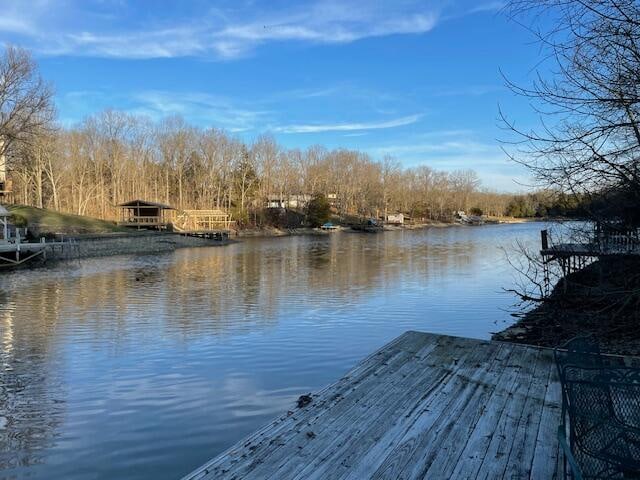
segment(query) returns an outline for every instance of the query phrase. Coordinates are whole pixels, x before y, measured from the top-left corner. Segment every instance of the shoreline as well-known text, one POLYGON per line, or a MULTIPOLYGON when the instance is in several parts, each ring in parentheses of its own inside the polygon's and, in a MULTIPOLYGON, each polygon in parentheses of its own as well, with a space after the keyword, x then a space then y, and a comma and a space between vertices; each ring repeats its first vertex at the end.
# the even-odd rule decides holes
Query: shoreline
POLYGON ((562 345, 576 336, 592 336, 598 339, 601 348, 605 353, 624 355, 640 356, 640 332, 637 328, 639 313, 626 295, 627 290, 637 287, 637 273, 640 269, 640 260, 631 260, 623 257, 597 261, 560 279, 548 297, 520 315, 517 321, 501 330, 492 334, 491 339, 496 340, 554 348, 562 345))
MULTIPOLYGON (((250 229, 240 230, 235 238, 271 238, 297 236, 323 236, 338 232, 362 233, 349 227, 336 226, 338 227, 332 231, 322 230, 317 228, 305 227, 293 229, 281 229, 273 227, 254 229, 250 229)), ((431 224, 424 224, 408 226, 403 226, 385 225, 381 230, 382 232, 387 231, 416 230, 431 228, 440 228, 458 226, 466 226, 454 223, 435 223, 431 224)))
POLYGON ((582 310, 577 306, 572 309, 553 309, 543 304, 527 312, 514 323, 500 331, 491 334, 491 340, 550 348, 560 347, 572 338, 580 336, 593 336, 597 338, 601 349, 604 353, 617 355, 634 356, 640 356, 640 339, 637 331, 614 323, 606 316, 582 310))
MULTIPOLYGON (((421 224, 409 225, 384 225, 381 231, 422 230, 432 228, 465 227, 473 227, 495 225, 522 224, 522 223, 545 222, 553 220, 546 218, 516 218, 507 217, 503 218, 489 219, 485 224, 477 225, 464 224, 453 222, 433 222, 421 224)), ((324 231, 316 228, 306 227, 291 229, 282 229, 274 227, 264 227, 239 230, 235 238, 267 238, 312 235, 327 235, 333 233, 330 231, 324 231)), ((351 228, 337 225, 337 229, 333 232, 357 232, 351 228)))
POLYGON ((64 244, 53 246, 46 252, 46 256, 7 270, 26 269, 51 265, 58 262, 94 258, 107 257, 119 255, 149 255, 173 252, 180 248, 216 247, 228 245, 235 242, 231 239, 220 241, 186 236, 178 233, 164 232, 139 232, 124 232, 95 234, 71 235, 63 237, 64 244))
MULTIPOLYGON (((104 257, 119 255, 150 255, 171 252, 181 248, 219 247, 234 243, 244 238, 272 238, 298 236, 325 236, 338 232, 361 233, 348 227, 338 226, 336 231, 328 231, 307 227, 286 230, 272 227, 239 230, 233 237, 222 241, 192 237, 176 232, 141 231, 59 235, 62 240, 70 242, 62 247, 53 247, 47 251, 46 259, 38 259, 15 268, 32 268, 62 261, 104 257)), ((525 223, 545 220, 537 219, 507 219, 488 222, 482 225, 468 225, 457 223, 438 222, 410 225, 384 225, 382 231, 422 230, 431 228, 466 227, 473 227, 489 225, 525 223)), ((15 270, 14 267, 6 270, 15 270)))

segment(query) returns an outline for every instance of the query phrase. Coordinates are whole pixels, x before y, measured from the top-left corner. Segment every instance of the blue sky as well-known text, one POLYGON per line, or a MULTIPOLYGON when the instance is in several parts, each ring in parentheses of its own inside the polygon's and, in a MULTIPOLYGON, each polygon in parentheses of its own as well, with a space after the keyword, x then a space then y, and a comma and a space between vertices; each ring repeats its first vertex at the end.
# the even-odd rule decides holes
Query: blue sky
POLYGON ((60 122, 69 126, 102 109, 113 108, 157 118, 178 113, 197 126, 223 128, 248 141, 263 133, 270 133, 285 147, 305 147, 313 144, 359 149, 379 158, 389 153, 407 166, 425 164, 438 169, 474 168, 486 186, 503 191, 523 190, 516 182, 528 183, 526 170, 508 161, 497 140, 506 137, 498 123, 498 105, 525 127, 536 121, 525 103, 505 88, 500 70, 519 83, 530 78, 541 54, 528 33, 500 12, 503 2, 490 0, 264 1, 71 0, 0 0, 0 41, 31 48, 46 79, 54 84, 60 122))

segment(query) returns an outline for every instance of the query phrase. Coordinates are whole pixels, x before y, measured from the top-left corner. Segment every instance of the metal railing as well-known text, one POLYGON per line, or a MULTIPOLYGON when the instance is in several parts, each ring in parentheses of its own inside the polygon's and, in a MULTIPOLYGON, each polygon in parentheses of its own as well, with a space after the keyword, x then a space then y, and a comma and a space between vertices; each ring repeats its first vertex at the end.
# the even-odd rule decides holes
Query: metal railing
POLYGON ((121 224, 150 225, 154 225, 167 223, 162 217, 154 216, 137 216, 133 217, 129 217, 124 219, 120 222, 121 224))
POLYGON ((640 251, 640 229, 636 228, 624 227, 617 225, 596 224, 594 234, 595 243, 599 248, 601 252, 631 253, 640 251))

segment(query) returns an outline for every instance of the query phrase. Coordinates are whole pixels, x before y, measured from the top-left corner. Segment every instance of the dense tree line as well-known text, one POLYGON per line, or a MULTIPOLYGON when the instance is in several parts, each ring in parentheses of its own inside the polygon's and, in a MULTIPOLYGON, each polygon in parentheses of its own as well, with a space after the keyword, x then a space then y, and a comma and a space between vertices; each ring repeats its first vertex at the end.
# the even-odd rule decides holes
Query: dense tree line
POLYGON ((176 117, 154 123, 147 119, 115 111, 106 111, 89 118, 75 128, 45 132, 18 150, 10 162, 16 202, 104 218, 115 218, 117 204, 135 198, 161 201, 179 209, 220 207, 231 209, 236 217, 248 222, 257 218, 254 213, 266 205, 268 198, 286 199, 293 195, 336 194, 339 210, 344 214, 375 216, 392 211, 403 211, 412 216, 443 220, 449 218, 453 211, 479 207, 485 214, 502 215, 511 196, 480 191, 477 175, 472 171, 442 172, 423 166, 406 169, 390 157, 378 162, 362 152, 342 149, 330 150, 316 145, 304 150, 283 148, 271 137, 263 135, 249 145, 221 130, 197 128, 176 117))
POLYGON ((541 191, 515 196, 507 205, 505 212, 507 216, 519 218, 546 218, 550 217, 557 218, 566 218, 587 217, 589 209, 593 205, 593 200, 584 196, 553 191, 545 191, 541 191))
POLYGON ((164 202, 178 209, 219 207, 229 209, 241 223, 261 223, 266 216, 259 214, 270 198, 286 199, 295 195, 335 194, 335 205, 341 214, 379 217, 397 211, 422 219, 449 220, 454 211, 474 209, 488 215, 503 215, 513 196, 482 190, 476 172, 469 170, 449 172, 435 170, 426 166, 403 168, 400 162, 388 156, 379 162, 362 152, 344 149, 329 150, 318 145, 303 149, 284 149, 271 136, 262 136, 249 143, 216 128, 202 129, 189 124, 181 117, 171 117, 158 122, 118 111, 108 110, 92 116, 72 128, 55 127, 52 111, 51 90, 40 78, 28 51, 9 47, 0 59, 0 114, 0 138, 6 139, 1 153, 6 155, 14 190, 13 202, 108 219, 117 219, 117 204, 136 198, 164 202))

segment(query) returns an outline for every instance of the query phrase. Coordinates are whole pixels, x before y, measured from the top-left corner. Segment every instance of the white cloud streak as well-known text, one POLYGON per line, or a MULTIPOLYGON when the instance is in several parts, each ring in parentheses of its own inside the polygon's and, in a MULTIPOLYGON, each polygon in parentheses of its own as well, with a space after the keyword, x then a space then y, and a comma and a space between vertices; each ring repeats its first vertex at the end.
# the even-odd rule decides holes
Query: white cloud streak
POLYGON ((491 1, 486 3, 482 3, 471 9, 469 13, 474 14, 472 13, 495 12, 499 11, 507 6, 507 1, 502 1, 496 0, 498 1, 491 1))
POLYGON ((196 56, 223 59, 233 59, 248 55, 262 45, 278 42, 296 42, 310 44, 343 44, 374 37, 424 34, 433 29, 441 17, 445 2, 409 0, 400 3, 390 0, 383 0, 373 3, 360 0, 345 2, 334 0, 312 0, 277 9, 268 3, 262 7, 252 1, 245 6, 235 4, 230 9, 208 8, 178 16, 170 9, 131 16, 131 6, 124 2, 109 5, 109 14, 105 14, 105 2, 96 0, 66 0, 62 3, 45 0, 36 0, 27 8, 18 0, 0 0, 0 32, 17 35, 15 41, 46 55, 65 55, 139 59, 196 56))
POLYGON ((61 118, 64 124, 70 125, 82 120, 87 115, 118 105, 120 109, 132 114, 145 116, 157 121, 170 116, 181 116, 200 126, 222 128, 232 132, 242 132, 256 129, 260 126, 273 121, 273 112, 267 109, 256 109, 244 102, 222 96, 199 92, 171 92, 159 90, 142 91, 117 94, 101 91, 81 91, 69 92, 58 99, 58 105, 63 111, 74 112, 74 116, 61 118))
POLYGON ((272 128, 275 133, 286 133, 290 134, 347 131, 373 130, 393 128, 409 125, 415 123, 421 118, 421 114, 417 114, 381 122, 346 123, 330 124, 313 124, 291 125, 272 128))
POLYGON ((271 102, 257 101, 242 101, 232 98, 200 92, 173 92, 158 90, 141 91, 118 94, 90 90, 69 92, 58 99, 58 105, 62 110, 75 112, 75 116, 62 118, 64 124, 72 124, 81 120, 84 116, 103 109, 110 108, 115 104, 121 105, 121 109, 133 114, 146 116, 156 121, 174 115, 182 116, 200 126, 212 126, 234 132, 252 131, 258 133, 266 131, 282 134, 313 134, 327 132, 345 132, 351 136, 363 135, 372 130, 389 129, 414 124, 422 118, 423 114, 417 114, 375 122, 336 123, 283 125, 279 120, 283 113, 273 109, 271 102))
POLYGON ((441 170, 451 171, 470 168, 475 170, 479 173, 483 184, 504 192, 520 191, 524 189, 520 184, 525 184, 530 181, 524 168, 510 161, 496 143, 478 141, 476 132, 469 130, 434 130, 415 135, 404 143, 380 145, 364 149, 375 158, 381 158, 386 155, 390 155, 399 159, 407 166, 413 166, 426 165, 441 170))
POLYGON ((499 150, 495 145, 482 143, 467 139, 463 135, 459 135, 459 139, 441 139, 429 142, 413 143, 375 147, 370 150, 372 154, 381 155, 389 154, 394 155, 410 155, 415 156, 424 155, 443 154, 452 155, 461 153, 466 154, 483 154, 487 152, 499 150))

